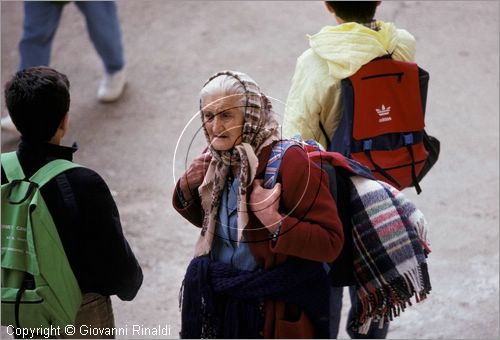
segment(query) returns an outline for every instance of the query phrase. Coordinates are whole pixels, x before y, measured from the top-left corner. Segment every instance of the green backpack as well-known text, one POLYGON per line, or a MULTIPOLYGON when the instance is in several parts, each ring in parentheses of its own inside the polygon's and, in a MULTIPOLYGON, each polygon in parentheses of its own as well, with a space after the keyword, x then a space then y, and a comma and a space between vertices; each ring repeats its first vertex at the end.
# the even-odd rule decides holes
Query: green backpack
POLYGON ((1 185, 1 325, 28 328, 54 326, 64 326, 74 323, 82 298, 78 283, 72 271, 52 218, 42 197, 40 190, 46 183, 59 174, 78 165, 66 160, 54 160, 39 169, 31 178, 27 179, 24 174, 15 152, 1 154, 1 162, 9 182, 1 185))

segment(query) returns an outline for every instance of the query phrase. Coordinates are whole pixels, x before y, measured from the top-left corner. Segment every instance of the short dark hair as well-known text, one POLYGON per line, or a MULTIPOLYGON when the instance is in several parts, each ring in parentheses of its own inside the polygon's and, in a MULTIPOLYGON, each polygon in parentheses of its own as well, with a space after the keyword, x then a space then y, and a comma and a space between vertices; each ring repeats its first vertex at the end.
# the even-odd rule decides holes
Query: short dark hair
POLYGON ((19 71, 6 83, 4 94, 7 108, 14 124, 24 138, 34 141, 48 141, 54 136, 70 105, 69 80, 65 75, 49 67, 41 66, 29 68, 19 71))
POLYGON ((381 1, 325 1, 330 8, 334 11, 336 15, 342 19, 347 22, 354 22, 363 23, 370 22, 374 18, 377 6, 381 1))

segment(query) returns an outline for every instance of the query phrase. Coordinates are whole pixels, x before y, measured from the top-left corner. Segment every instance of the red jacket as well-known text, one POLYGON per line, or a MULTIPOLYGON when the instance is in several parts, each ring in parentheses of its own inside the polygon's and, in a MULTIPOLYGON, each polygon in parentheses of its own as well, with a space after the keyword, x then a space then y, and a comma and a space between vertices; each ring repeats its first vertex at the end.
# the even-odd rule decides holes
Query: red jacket
MULTIPOLYGON (((343 232, 342 225, 337 213, 336 205, 328 189, 328 175, 316 165, 308 160, 306 152, 297 147, 290 147, 282 159, 278 177, 278 181, 282 184, 282 190, 280 202, 280 213, 288 216, 283 219, 280 235, 274 245, 269 239, 269 233, 256 216, 249 212, 249 222, 244 231, 245 238, 249 241, 251 251, 259 267, 267 269, 284 262, 289 256, 293 256, 321 262, 332 262, 339 254, 343 244, 343 232), (251 242, 258 240, 266 240, 261 242, 251 242)), ((267 301, 264 328, 262 334, 264 338, 314 338, 315 334, 313 326, 307 315, 295 306, 273 301, 267 301)), ((199 196, 186 207, 182 207, 174 190, 173 204, 176 210, 184 217, 196 226, 201 227, 203 215, 199 196)), ((259 164, 256 175, 256 179, 262 179, 271 150, 270 146, 263 149, 259 156, 259 164)))

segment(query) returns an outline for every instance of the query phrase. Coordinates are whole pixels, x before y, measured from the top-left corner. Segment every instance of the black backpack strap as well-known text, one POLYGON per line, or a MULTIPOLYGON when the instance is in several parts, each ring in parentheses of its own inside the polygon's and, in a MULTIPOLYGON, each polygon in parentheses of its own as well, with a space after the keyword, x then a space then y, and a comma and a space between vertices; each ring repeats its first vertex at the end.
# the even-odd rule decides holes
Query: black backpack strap
POLYGON ((324 136, 326 140, 327 144, 326 150, 330 150, 331 143, 331 139, 328 135, 325 128, 321 122, 322 121, 319 121, 319 125, 320 129, 324 136))
POLYGON ((397 187, 400 187, 400 184, 391 176, 374 161, 372 155, 371 156, 372 144, 372 140, 370 139, 368 140, 364 140, 363 143, 363 150, 365 154, 372 164, 377 172, 378 172, 390 181, 397 187))
POLYGON ((33 275, 29 273, 26 272, 22 283, 20 288, 19 289, 16 294, 15 304, 14 309, 15 307, 15 316, 16 328, 21 328, 19 317, 20 313, 20 306, 22 298, 22 294, 23 295, 26 289, 31 290, 35 288, 35 284, 33 275))
POLYGON ((417 194, 420 194, 422 190, 421 189, 416 173, 415 163, 415 159, 412 146, 413 144, 413 135, 410 133, 411 134, 403 135, 405 143, 405 145, 411 158, 411 165, 412 183, 415 188, 417 192, 417 194))
POLYGON ((78 225, 80 220, 80 213, 73 190, 65 172, 55 178, 57 184, 61 192, 65 207, 71 211, 73 225, 78 225))
POLYGON ((15 316, 16 328, 21 328, 19 319, 20 309, 20 305, 22 297, 23 294, 26 288, 25 287, 24 280, 21 286, 18 290, 16 294, 15 303, 15 316))
POLYGON ((424 146, 429 154, 420 173, 417 178, 420 182, 422 179, 433 166, 437 161, 439 156, 440 150, 440 141, 436 138, 427 134, 424 129, 423 140, 424 146))

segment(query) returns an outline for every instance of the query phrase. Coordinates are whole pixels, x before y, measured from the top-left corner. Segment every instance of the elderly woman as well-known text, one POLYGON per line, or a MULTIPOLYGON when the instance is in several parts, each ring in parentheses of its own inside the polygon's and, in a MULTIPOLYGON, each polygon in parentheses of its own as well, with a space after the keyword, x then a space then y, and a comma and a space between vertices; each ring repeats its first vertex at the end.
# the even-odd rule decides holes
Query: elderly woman
POLYGON ((189 265, 183 284, 182 299, 182 324, 181 337, 186 338, 297 338, 328 337, 328 281, 322 262, 331 262, 338 256, 343 244, 343 234, 335 203, 328 189, 327 175, 317 166, 309 160, 304 150, 299 147, 290 147, 283 157, 275 187, 268 189, 263 187, 262 182, 273 144, 280 139, 279 128, 269 101, 250 77, 240 72, 225 71, 216 74, 207 81, 201 92, 200 110, 203 127, 208 143, 208 151, 197 157, 178 181, 173 199, 174 208, 190 222, 202 229, 195 247, 195 257, 189 265))

